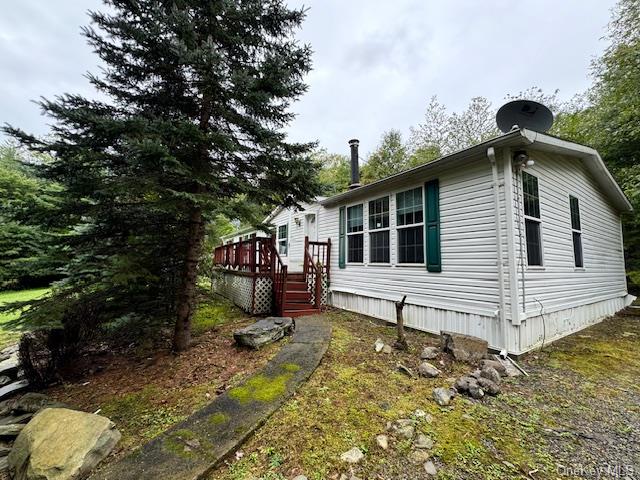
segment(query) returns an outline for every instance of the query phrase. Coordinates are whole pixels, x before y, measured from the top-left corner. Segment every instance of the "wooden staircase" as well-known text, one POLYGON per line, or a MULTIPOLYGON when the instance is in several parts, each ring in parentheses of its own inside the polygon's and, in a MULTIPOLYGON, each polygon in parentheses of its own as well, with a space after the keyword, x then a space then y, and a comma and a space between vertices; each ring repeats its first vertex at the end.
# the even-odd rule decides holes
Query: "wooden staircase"
POLYGON ((284 298, 282 316, 287 317, 296 317, 318 313, 320 310, 311 303, 311 294, 308 290, 307 283, 305 282, 304 273, 292 273, 287 273, 286 290, 284 293, 284 298))

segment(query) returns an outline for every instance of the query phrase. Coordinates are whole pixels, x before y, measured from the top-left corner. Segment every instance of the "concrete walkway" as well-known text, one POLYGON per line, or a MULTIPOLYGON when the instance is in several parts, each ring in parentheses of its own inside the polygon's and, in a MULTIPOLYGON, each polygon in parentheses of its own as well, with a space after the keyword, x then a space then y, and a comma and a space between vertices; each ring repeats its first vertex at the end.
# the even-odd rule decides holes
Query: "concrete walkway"
POLYGON ((281 406, 312 373, 318 365, 327 349, 331 336, 331 328, 326 318, 322 314, 296 318, 296 330, 292 338, 268 364, 262 371, 254 375, 241 385, 226 392, 202 409, 123 459, 95 473, 90 480, 133 480, 152 479, 191 480, 201 478, 215 467, 221 460, 234 451, 281 406))

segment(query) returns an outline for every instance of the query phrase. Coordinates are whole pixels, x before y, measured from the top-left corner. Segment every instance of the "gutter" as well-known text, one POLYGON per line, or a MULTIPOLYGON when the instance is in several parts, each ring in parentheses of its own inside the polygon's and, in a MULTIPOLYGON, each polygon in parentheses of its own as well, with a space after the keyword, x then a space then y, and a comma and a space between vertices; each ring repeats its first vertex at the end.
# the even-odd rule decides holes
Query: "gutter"
POLYGON ((497 315, 501 323, 503 348, 500 354, 503 358, 508 356, 508 333, 506 319, 506 307, 504 283, 504 267, 502 251, 502 229, 500 217, 500 206, 499 189, 500 185, 497 165, 495 151, 494 147, 489 147, 486 152, 487 157, 491 165, 493 179, 494 205, 496 232, 497 262, 499 287, 498 286, 499 296, 499 301, 500 307, 497 315))

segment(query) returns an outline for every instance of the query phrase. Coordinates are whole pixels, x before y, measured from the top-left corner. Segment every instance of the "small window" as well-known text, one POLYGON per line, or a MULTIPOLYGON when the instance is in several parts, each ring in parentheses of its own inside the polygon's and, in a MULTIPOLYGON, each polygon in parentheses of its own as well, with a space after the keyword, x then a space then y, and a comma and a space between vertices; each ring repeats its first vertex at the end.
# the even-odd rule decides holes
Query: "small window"
POLYGON ((581 233, 581 226, 579 206, 579 202, 576 197, 570 196, 570 208, 571 220, 572 236, 574 259, 574 263, 575 267, 581 268, 584 266, 581 233))
POLYGON ((283 256, 287 256, 288 250, 288 224, 278 226, 278 250, 279 254, 283 256))
POLYGON ((347 207, 347 259, 348 263, 363 263, 364 242, 363 225, 363 204, 347 207))
POLYGON ((398 193, 396 197, 397 230, 398 250, 398 263, 415 263, 417 264, 424 263, 424 227, 422 187, 398 193))
POLYGON ((527 252, 527 261, 529 266, 543 266, 543 260, 541 234, 540 204, 539 200, 538 183, 538 179, 534 176, 526 172, 522 172, 523 196, 523 207, 525 218, 525 228, 527 252))
POLYGON ((374 200, 369 202, 369 232, 370 239, 369 243, 370 247, 369 258, 370 263, 390 263, 390 243, 389 220, 389 196, 374 200))

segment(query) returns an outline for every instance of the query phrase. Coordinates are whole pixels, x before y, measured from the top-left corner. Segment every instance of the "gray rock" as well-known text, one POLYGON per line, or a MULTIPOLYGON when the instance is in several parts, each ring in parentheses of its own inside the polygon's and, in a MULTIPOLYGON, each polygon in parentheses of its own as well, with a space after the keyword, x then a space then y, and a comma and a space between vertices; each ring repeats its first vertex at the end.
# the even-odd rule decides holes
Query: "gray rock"
POLYGON ((18 435, 24 428, 26 424, 8 424, 6 425, 0 425, 0 437, 14 437, 18 435))
POLYGON ((2 445, 1 447, 0 445, 0 457, 5 457, 10 453, 11 449, 10 447, 2 445))
POLYGON ((468 375, 468 376, 472 377, 476 379, 480 378, 481 376, 481 370, 479 369, 477 369, 468 375))
POLYGON ((481 372, 480 376, 484 378, 489 380, 497 385, 499 385, 501 381, 501 377, 497 370, 490 366, 485 365, 482 369, 481 372))
POLYGON ((266 344, 274 342, 281 339, 292 331, 294 326, 292 318, 288 317, 268 317, 242 329, 235 331, 233 335, 237 344, 249 347, 256 349, 266 344))
POLYGON ((419 464, 423 463, 429 459, 430 454, 427 450, 421 449, 417 449, 411 451, 408 456, 410 462, 415 464, 419 464))
POLYGON ((8 459, 5 455, 5 457, 0 458, 0 472, 4 472, 4 471, 8 470, 8 459))
POLYGON ((291 480, 308 480, 308 478, 304 475, 298 475, 291 480))
POLYGON ((14 344, 5 348, 0 351, 0 361, 1 361, 5 360, 14 355, 18 354, 19 350, 19 346, 18 344, 14 344))
POLYGON ((65 405, 52 399, 46 395, 40 393, 30 392, 21 396, 14 404, 13 409, 15 413, 35 413, 44 408, 51 408, 56 407, 58 408, 65 407, 65 405))
POLYGON ((355 464, 361 461, 364 457, 364 455, 360 449, 355 447, 348 451, 343 453, 340 458, 344 462, 352 464, 355 464))
POLYGON ((412 439, 414 435, 415 431, 415 421, 411 419, 399 419, 392 423, 391 427, 391 431, 398 436, 407 439, 412 439))
POLYGON ((426 435, 421 433, 419 433, 416 437, 415 441, 414 442, 414 447, 420 449, 429 449, 433 448, 434 443, 432 439, 426 435))
POLYGON ((455 393, 450 389, 445 388, 441 387, 433 389, 432 396, 438 405, 443 406, 449 406, 455 395, 455 393))
POLYGON ((17 353, 13 354, 4 360, 0 361, 0 375, 10 376, 15 376, 19 368, 19 358, 17 353))
POLYGON ((495 369, 501 376, 507 376, 507 369, 500 361, 496 360, 485 359, 480 362, 480 367, 481 369, 485 367, 491 367, 495 369))
POLYGON ((10 395, 23 390, 29 386, 29 382, 26 380, 21 380, 11 383, 0 388, 0 399, 4 398, 10 395))
POLYGON ((13 475, 14 480, 78 480, 86 477, 97 464, 109 454, 120 438, 120 434, 110 420, 101 416, 62 408, 46 408, 38 413, 23 429, 15 442, 12 450, 8 457, 9 468, 13 475))
POLYGON ((435 466, 432 461, 426 461, 424 465, 425 472, 430 476, 434 476, 434 478, 437 474, 437 470, 435 466))
POLYGON ((391 354, 392 352, 392 347, 389 345, 385 344, 382 349, 382 352, 386 354, 391 354))
POLYGON ((441 372, 436 367, 429 363, 425 361, 419 365, 419 373, 420 375, 425 377, 432 378, 439 376, 441 372))
POLYGON ((382 351, 385 345, 383 341, 379 338, 378 338, 374 344, 374 348, 376 353, 378 353, 382 351))
POLYGON ((401 363, 398 363, 397 366, 398 370, 403 373, 412 378, 417 378, 412 370, 401 363))
POLYGON ((18 424, 22 423, 26 423, 33 417, 33 413, 27 413, 19 415, 11 415, 3 417, 0 417, 0 425, 18 424))
POLYGON ((3 375, 1 375, 0 378, 0 387, 6 385, 12 381, 12 380, 9 376, 3 375))
POLYGON ((456 380, 454 387, 457 391, 468 395, 475 399, 480 399, 484 397, 484 392, 480 386, 477 379, 473 377, 469 376, 464 376, 456 380))
POLYGON ((478 384, 486 394, 494 396, 500 394, 500 389, 499 385, 487 378, 483 377, 478 380, 478 384))
POLYGON ((387 450, 389 445, 388 438, 389 437, 386 435, 381 434, 376 436, 376 441, 378 446, 384 450, 387 450))
POLYGON ((16 399, 7 399, 9 400, 0 401, 0 416, 5 416, 11 414, 13 410, 13 406, 15 403, 16 399))
POLYGON ((420 356, 421 360, 428 360, 437 358, 441 351, 440 348, 432 346, 428 346, 423 348, 423 350, 420 356))
POLYGON ((453 332, 441 331, 442 350, 449 352, 453 355, 456 360, 465 362, 474 363, 479 361, 484 358, 488 351, 488 342, 480 338, 453 332))

